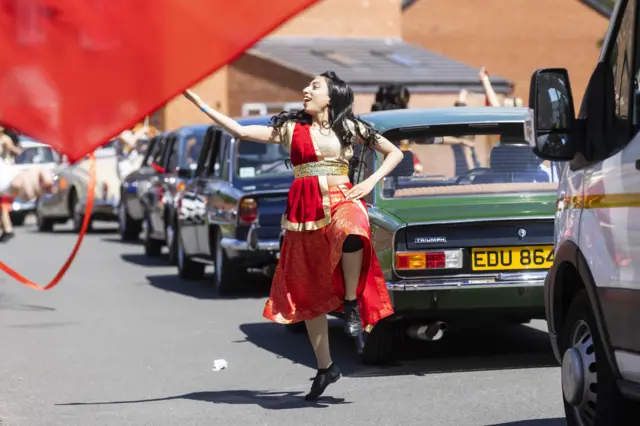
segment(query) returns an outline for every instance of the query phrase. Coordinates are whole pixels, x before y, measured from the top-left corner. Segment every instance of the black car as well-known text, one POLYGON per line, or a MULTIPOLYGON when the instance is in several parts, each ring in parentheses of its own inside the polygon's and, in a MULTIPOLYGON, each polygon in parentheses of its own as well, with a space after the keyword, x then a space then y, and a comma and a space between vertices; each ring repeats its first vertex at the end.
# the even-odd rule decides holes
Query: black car
POLYGON ((164 152, 161 163, 154 163, 158 174, 152 179, 143 199, 145 206, 146 216, 143 224, 145 253, 150 256, 160 256, 163 245, 168 245, 171 263, 175 261, 177 248, 174 236, 175 199, 177 195, 194 176, 198 159, 202 148, 205 134, 208 126, 202 125, 195 125, 181 128, 169 134, 164 145, 164 152))
MULTIPOLYGON (((192 279, 202 278, 207 264, 213 263, 215 269, 214 280, 216 290, 221 294, 233 292, 244 282, 248 268, 255 269, 273 268, 277 262, 282 215, 285 209, 288 190, 293 180, 293 170, 286 162, 290 155, 281 145, 257 143, 238 139, 216 126, 211 126, 207 132, 194 179, 178 198, 177 243, 177 260, 180 277, 192 279)), ((252 117, 238 120, 242 125, 268 125, 268 117, 252 117)))
POLYGON ((146 214, 143 202, 143 197, 148 188, 152 179, 159 173, 154 166, 154 161, 161 161, 164 154, 164 146, 166 145, 167 133, 163 133, 152 138, 147 145, 141 165, 138 169, 130 173, 124 178, 120 188, 120 202, 118 207, 119 225, 119 232, 123 241, 136 241, 142 229, 142 224, 146 214))
MULTIPOLYGON (((143 160, 139 169, 129 174, 124 180, 121 187, 121 202, 119 208, 120 234, 124 241, 138 240, 140 231, 144 230, 143 239, 146 254, 150 256, 160 255, 163 246, 166 242, 171 248, 171 229, 166 229, 172 222, 168 219, 173 216, 174 196, 184 187, 185 181, 192 178, 207 126, 185 126, 175 131, 163 133, 151 139, 143 160)), ((175 254, 175 250, 170 250, 170 255, 175 254)))

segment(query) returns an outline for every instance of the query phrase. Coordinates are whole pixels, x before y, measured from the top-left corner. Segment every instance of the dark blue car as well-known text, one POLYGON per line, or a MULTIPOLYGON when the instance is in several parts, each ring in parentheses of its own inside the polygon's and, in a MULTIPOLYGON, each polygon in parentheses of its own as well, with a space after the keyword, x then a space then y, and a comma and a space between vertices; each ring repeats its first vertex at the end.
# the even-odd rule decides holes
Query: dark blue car
MULTIPOLYGON (((293 169, 285 162, 290 156, 281 145, 259 143, 237 139, 217 126, 211 126, 206 134, 194 178, 178 198, 176 227, 177 257, 178 270, 181 277, 191 279, 202 279, 207 264, 214 264, 214 285, 219 294, 234 292, 245 282, 248 268, 270 269, 277 263, 282 215, 285 209, 288 190, 293 180, 293 169)), ((237 120, 244 125, 267 125, 270 117, 254 117, 237 120)))

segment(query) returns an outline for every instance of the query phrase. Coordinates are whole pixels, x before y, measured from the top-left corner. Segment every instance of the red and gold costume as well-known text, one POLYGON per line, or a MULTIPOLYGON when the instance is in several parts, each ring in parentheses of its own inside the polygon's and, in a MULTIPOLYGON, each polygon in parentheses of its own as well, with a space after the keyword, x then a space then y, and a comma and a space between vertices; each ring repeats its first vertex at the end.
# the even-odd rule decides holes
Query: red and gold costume
POLYGON ((345 193, 352 187, 350 183, 329 188, 327 176, 348 176, 348 162, 353 153, 351 147, 343 148, 335 137, 335 143, 321 146, 316 142, 308 124, 290 122, 287 126, 285 145, 289 148, 295 177, 289 192, 286 210, 282 219, 282 225, 286 230, 279 260, 273 280, 269 299, 266 304, 263 315, 274 322, 286 324, 312 319, 322 314, 343 310, 345 292, 343 275, 341 266, 342 246, 348 235, 359 235, 364 245, 362 269, 357 289, 358 301, 364 328, 372 326, 381 319, 393 314, 393 309, 382 272, 372 246, 368 216, 364 201, 346 200, 345 193))

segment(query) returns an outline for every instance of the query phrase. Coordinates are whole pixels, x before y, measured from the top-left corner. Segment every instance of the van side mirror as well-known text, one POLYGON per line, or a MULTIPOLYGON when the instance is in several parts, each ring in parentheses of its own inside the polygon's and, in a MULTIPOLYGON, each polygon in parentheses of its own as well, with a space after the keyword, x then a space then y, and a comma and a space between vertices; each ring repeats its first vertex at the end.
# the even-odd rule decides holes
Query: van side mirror
POLYGON ((569 161, 575 156, 576 152, 574 129, 576 122, 574 108, 574 103, 567 70, 559 68, 539 69, 532 76, 530 89, 529 106, 533 113, 530 140, 534 147, 534 154, 543 159, 558 161, 569 161))

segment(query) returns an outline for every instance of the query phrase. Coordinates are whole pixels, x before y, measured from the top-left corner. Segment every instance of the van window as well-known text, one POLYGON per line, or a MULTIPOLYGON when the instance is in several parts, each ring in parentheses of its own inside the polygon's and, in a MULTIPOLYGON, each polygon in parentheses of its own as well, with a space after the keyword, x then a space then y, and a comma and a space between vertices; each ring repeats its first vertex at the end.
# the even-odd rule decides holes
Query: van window
POLYGON ((617 36, 611 48, 608 58, 608 63, 611 70, 611 78, 613 86, 610 92, 614 97, 614 106, 612 127, 606 142, 608 155, 612 154, 625 146, 631 140, 631 123, 630 118, 633 113, 633 96, 632 83, 635 79, 637 68, 634 58, 635 44, 636 0, 627 2, 617 36))

